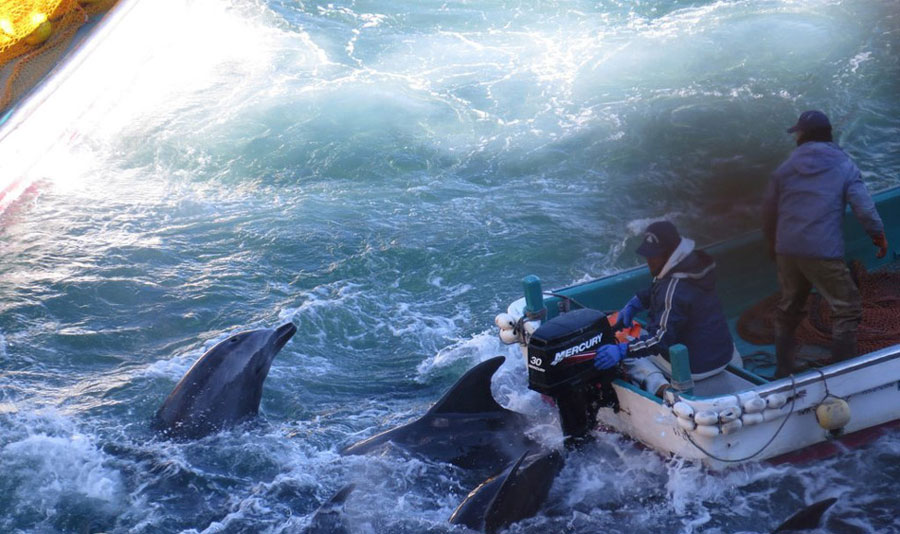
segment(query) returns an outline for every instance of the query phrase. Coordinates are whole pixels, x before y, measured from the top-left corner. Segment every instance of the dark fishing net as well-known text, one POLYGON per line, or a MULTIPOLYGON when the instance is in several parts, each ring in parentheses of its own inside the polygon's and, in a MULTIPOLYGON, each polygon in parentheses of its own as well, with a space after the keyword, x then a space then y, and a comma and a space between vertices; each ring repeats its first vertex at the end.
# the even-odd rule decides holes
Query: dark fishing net
MULTIPOLYGON (((851 274, 859 287, 862 299, 862 320, 858 329, 858 353, 863 354, 900 343, 900 270, 883 270, 868 272, 862 262, 854 261, 850 265, 851 274)), ((745 340, 756 345, 774 344, 774 321, 776 305, 781 293, 776 293, 765 298, 743 313, 737 323, 738 334, 745 340)), ((806 315, 796 330, 796 338, 800 343, 827 347, 831 346, 831 310, 826 300, 817 293, 811 293, 805 305, 806 315)))

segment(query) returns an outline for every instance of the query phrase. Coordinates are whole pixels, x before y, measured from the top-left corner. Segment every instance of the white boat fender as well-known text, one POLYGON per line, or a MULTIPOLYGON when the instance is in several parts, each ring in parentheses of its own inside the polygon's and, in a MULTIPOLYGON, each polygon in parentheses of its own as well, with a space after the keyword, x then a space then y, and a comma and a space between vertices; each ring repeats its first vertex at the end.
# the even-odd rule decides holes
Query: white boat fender
POLYGON ((691 419, 676 417, 676 422, 678 426, 688 431, 693 431, 697 426, 695 422, 691 419))
POLYGON ((771 421, 779 418, 784 416, 786 414, 782 410, 778 409, 767 409, 762 412, 764 421, 771 421))
POLYGON ((746 413, 755 413, 762 412, 766 408, 767 404, 765 400, 758 396, 755 397, 742 404, 743 411, 746 413))
POLYGON ((528 321, 524 323, 523 328, 526 335, 530 337, 534 332, 540 326, 541 322, 539 321, 528 321))
POLYGON ((816 418, 820 426, 825 429, 831 431, 835 431, 841 429, 850 421, 851 415, 850 407, 846 400, 829 395, 816 407, 816 418))
POLYGON ((699 412, 695 413, 694 417, 694 421, 699 425, 704 426, 715 425, 718 421, 718 415, 716 412, 709 410, 704 410, 699 412))
POLYGON ((736 419, 721 425, 721 429, 723 434, 731 434, 740 430, 743 426, 741 419, 736 419))
POLYGON ((700 425, 696 428, 695 433, 707 437, 713 437, 718 436, 721 432, 720 428, 715 425, 700 425))
POLYGON ((719 412, 718 419, 721 423, 728 423, 739 419, 742 413, 740 408, 736 406, 725 408, 725 409, 719 412))
POLYGON ((744 413, 741 418, 744 426, 762 423, 764 421, 764 417, 762 413, 744 413))
POLYGON ((508 313, 499 313, 495 318, 494 323, 502 330, 511 330, 515 329, 517 323, 517 319, 508 313))
POLYGON ((515 343, 519 341, 519 337, 518 333, 514 330, 501 329, 499 335, 501 341, 506 344, 511 344, 515 343))
POLYGON ((768 408, 773 409, 777 409, 783 407, 787 402, 787 398, 784 394, 778 393, 774 393, 766 396, 766 403, 768 408))
POLYGON ((682 401, 679 401, 674 404, 672 409, 676 416, 686 419, 690 420, 693 418, 694 412, 693 408, 688 404, 682 401))

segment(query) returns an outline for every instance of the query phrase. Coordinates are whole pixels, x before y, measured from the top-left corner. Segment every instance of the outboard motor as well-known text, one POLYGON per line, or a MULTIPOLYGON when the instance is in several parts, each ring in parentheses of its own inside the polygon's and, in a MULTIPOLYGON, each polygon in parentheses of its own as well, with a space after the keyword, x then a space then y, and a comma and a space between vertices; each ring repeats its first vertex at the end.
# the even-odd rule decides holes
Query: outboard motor
POLYGON ((616 369, 601 371, 594 368, 593 359, 598 346, 618 342, 604 312, 591 309, 577 309, 551 319, 534 331, 528 344, 529 388, 552 398, 558 409, 562 428, 567 445, 571 446, 584 439, 596 425, 597 408, 610 406, 618 410, 618 402, 611 384, 616 375, 616 369))

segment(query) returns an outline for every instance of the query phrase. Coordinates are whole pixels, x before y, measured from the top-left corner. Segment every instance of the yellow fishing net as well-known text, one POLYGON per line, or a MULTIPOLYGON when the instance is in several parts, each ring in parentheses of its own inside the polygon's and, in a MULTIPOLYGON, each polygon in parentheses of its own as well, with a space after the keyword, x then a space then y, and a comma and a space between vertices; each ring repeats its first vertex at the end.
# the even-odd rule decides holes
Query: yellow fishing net
POLYGON ((77 30, 85 23, 111 8, 118 0, 0 0, 0 80, 4 81, 0 97, 0 112, 34 85, 55 66, 67 49, 77 30))

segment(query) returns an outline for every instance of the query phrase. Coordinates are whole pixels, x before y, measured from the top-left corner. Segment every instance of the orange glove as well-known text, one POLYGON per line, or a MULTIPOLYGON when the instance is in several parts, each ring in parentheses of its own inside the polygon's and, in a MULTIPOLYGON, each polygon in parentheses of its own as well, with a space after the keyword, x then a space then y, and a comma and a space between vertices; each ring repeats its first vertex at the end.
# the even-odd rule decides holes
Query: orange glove
POLYGON ((888 244, 885 233, 882 233, 872 238, 872 241, 875 246, 879 248, 878 252, 876 254, 876 258, 880 259, 884 257, 887 253, 888 249, 888 244))

